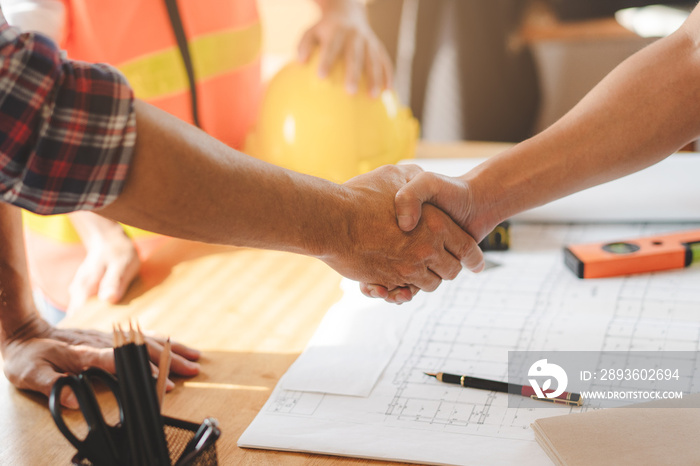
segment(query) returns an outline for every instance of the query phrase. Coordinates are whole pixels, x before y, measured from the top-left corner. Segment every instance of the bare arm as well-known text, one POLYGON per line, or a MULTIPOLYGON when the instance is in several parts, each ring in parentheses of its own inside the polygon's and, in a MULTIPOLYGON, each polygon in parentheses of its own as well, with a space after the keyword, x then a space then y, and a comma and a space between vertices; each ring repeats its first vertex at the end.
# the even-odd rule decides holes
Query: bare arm
POLYGON ((21 216, 20 209, 4 203, 0 203, 0 252, 0 342, 4 342, 11 338, 26 324, 37 317, 37 312, 34 305, 31 289, 28 285, 28 274, 24 251, 24 245, 21 226, 21 216))
POLYGON ((488 233, 498 222, 515 214, 589 187, 626 175, 658 162, 700 135, 700 113, 696 110, 700 97, 700 8, 696 8, 680 30, 638 52, 616 68, 566 115, 542 133, 489 160, 470 172, 456 178, 427 174, 420 175, 397 194, 397 216, 402 228, 408 230, 416 223, 421 202, 430 202, 443 208, 478 240, 488 233))
POLYGON ((460 259, 470 266, 481 259, 480 255, 466 256, 474 241, 437 209, 426 210, 426 217, 413 232, 405 233, 396 226, 393 200, 396 190, 419 170, 415 167, 387 167, 356 178, 343 185, 283 169, 237 152, 193 127, 145 103, 136 101, 137 137, 134 158, 124 190, 116 201, 101 210, 103 215, 121 222, 168 235, 208 242, 281 250, 309 255, 323 260, 349 278, 393 287, 410 283, 426 290, 434 290, 443 278, 453 278, 461 268, 460 259))

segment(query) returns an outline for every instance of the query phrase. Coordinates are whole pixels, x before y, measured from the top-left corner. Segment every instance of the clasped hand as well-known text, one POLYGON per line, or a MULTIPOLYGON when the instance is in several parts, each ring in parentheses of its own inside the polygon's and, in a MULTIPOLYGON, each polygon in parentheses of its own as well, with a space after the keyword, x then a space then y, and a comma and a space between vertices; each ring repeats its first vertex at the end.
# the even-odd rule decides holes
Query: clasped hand
POLYGON ((409 301, 418 290, 433 291, 445 280, 454 279, 464 266, 473 271, 480 271, 483 267, 483 255, 474 238, 452 220, 448 214, 430 204, 411 203, 411 215, 416 215, 415 224, 402 230, 397 223, 397 211, 395 207, 395 197, 398 190, 410 187, 409 181, 421 175, 422 170, 414 165, 386 166, 352 179, 344 184, 350 195, 350 203, 359 206, 357 213, 348 223, 349 250, 339 258, 323 259, 343 275, 360 281, 362 292, 368 296, 382 298, 389 302, 400 303, 409 301))

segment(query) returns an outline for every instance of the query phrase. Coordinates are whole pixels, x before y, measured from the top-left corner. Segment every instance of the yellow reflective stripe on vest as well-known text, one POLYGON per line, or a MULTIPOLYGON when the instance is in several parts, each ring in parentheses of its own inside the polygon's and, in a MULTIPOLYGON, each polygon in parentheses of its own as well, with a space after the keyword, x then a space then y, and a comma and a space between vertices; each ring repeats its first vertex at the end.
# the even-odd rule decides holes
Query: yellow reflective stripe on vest
MULTIPOLYGON (((43 216, 24 210, 23 209, 22 214, 23 225, 25 229, 32 233, 55 242, 68 244, 81 243, 81 239, 74 228, 68 215, 63 214, 61 215, 43 216)), ((126 235, 135 240, 146 238, 159 236, 158 234, 127 225, 121 225, 126 235)))
MULTIPOLYGON (((248 27, 224 31, 198 37, 189 43, 196 78, 200 80, 216 76, 234 70, 251 63, 261 55, 261 23, 257 22, 248 27)), ((181 92, 190 88, 180 53, 177 47, 173 47, 129 61, 118 66, 119 70, 125 75, 138 98, 147 100, 181 92)))
POLYGON ((54 241, 64 243, 80 243, 81 240, 74 228, 69 218, 65 215, 42 216, 25 210, 22 210, 22 217, 24 228, 33 233, 54 241))

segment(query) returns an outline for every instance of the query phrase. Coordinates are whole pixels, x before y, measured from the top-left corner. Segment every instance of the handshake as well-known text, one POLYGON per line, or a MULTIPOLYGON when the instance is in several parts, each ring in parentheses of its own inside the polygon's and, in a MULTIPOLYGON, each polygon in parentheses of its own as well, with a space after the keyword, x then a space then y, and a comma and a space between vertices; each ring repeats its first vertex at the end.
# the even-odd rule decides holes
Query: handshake
POLYGON ((389 302, 400 304, 409 301, 419 290, 433 291, 445 280, 453 280, 464 267, 474 272, 480 272, 484 266, 483 254, 477 243, 501 220, 492 214, 479 218, 474 193, 465 179, 447 177, 422 171, 417 165, 385 166, 350 180, 341 187, 347 190, 354 206, 347 218, 347 238, 336 238, 337 251, 329 256, 318 256, 343 275, 361 282, 361 290, 366 296, 384 299, 389 302))

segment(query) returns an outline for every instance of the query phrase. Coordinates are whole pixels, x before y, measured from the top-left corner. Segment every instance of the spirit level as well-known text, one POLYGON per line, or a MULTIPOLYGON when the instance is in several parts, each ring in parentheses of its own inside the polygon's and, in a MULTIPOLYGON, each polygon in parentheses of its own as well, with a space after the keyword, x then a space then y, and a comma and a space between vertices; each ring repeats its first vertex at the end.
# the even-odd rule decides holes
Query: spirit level
POLYGON ((564 249, 566 265, 580 278, 599 278, 680 268, 686 267, 700 258, 700 229, 691 231, 646 237, 616 242, 570 245, 564 249))

